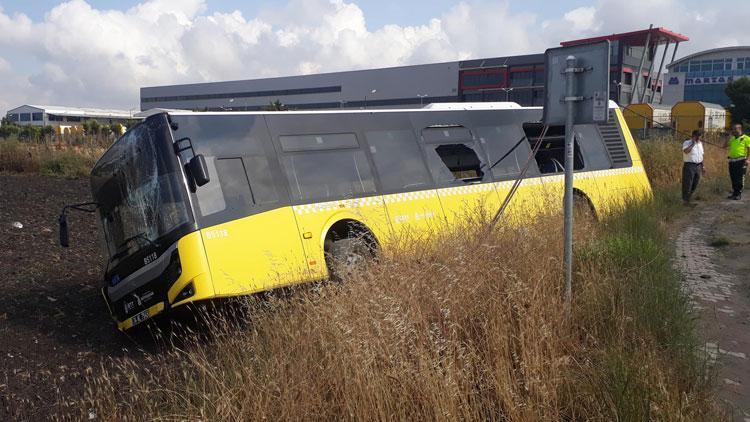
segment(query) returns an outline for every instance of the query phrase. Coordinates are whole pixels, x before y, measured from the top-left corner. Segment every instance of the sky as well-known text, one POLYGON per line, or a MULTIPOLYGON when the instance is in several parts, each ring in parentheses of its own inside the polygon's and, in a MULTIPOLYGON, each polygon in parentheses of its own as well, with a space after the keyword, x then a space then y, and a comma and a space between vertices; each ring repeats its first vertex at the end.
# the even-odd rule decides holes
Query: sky
POLYGON ((245 79, 459 60, 473 58, 541 52, 566 40, 647 28, 650 23, 687 35, 691 40, 681 45, 678 57, 709 48, 750 44, 746 23, 750 21, 750 1, 737 0, 639 0, 584 0, 562 1, 536 0, 399 0, 96 0, 0 0, 0 115, 20 104, 41 104, 128 109, 139 107, 139 87, 185 83, 245 79))

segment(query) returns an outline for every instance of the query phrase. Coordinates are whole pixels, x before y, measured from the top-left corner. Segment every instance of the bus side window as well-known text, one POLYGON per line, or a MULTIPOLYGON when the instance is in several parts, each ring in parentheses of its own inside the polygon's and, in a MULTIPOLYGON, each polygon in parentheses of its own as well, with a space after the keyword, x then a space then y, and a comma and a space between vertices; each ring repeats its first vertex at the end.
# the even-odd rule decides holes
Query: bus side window
POLYGON ((273 173, 270 168, 268 160, 265 155, 250 155, 242 157, 247 177, 249 181, 255 205, 271 204, 279 202, 279 196, 275 187, 277 183, 273 177, 273 173))
POLYGON ((442 161, 445 166, 449 169, 455 180, 459 180, 465 182, 473 182, 482 180, 484 173, 481 168, 482 164, 476 152, 465 144, 443 144, 435 147, 435 151, 442 161))
POLYGON ((329 200, 354 197, 358 195, 376 192, 374 179, 370 166, 364 151, 361 150, 355 134, 351 133, 334 134, 284 135, 278 138, 284 152, 281 161, 289 183, 291 196, 298 201, 329 200))
MULTIPOLYGON (((521 169, 527 161, 530 151, 530 149, 520 125, 514 124, 510 125, 490 126, 482 126, 474 128, 482 145, 487 152, 490 165, 495 181, 514 180, 520 175, 521 169)), ((536 170, 532 168, 526 175, 536 175, 536 170)))
POLYGON ((397 192, 405 190, 413 190, 428 189, 432 187, 432 181, 424 162, 420 149, 413 131, 409 130, 394 130, 392 131, 374 131, 365 133, 380 181, 385 192, 397 192))
POLYGON ((221 187, 225 203, 230 210, 240 211, 246 208, 247 206, 255 203, 247 176, 242 158, 218 158, 216 161, 216 169, 221 187))
MULTIPOLYGON (((561 173, 565 171, 564 165, 565 161, 565 131, 563 126, 550 126, 547 131, 535 157, 539 170, 542 174, 561 173)), ((523 129, 532 148, 534 147, 542 133, 544 126, 540 123, 523 123, 523 129)), ((576 139, 575 143, 574 166, 574 170, 580 170, 584 168, 584 163, 580 148, 576 139)))
POLYGON ((467 128, 460 126, 453 127, 431 127, 423 130, 422 135, 425 142, 428 161, 428 165, 439 185, 446 186, 484 181, 490 181, 489 173, 486 172, 487 163, 483 159, 484 155, 479 146, 473 139, 471 133, 467 128))
POLYGON ((216 163, 216 157, 210 156, 206 156, 206 162, 209 172, 210 182, 196 191, 198 205, 201 215, 205 217, 212 214, 217 213, 226 209, 226 204, 217 172, 216 163))

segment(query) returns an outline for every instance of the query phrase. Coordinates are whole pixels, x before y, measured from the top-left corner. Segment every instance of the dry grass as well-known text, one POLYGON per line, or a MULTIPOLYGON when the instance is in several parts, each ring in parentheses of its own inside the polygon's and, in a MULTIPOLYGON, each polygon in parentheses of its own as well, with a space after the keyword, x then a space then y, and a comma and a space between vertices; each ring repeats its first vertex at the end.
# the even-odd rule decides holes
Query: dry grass
MULTIPOLYGON (((388 254, 342 281, 244 299, 224 312, 211 312, 204 323, 172 332, 165 341, 172 346, 143 360, 120 359, 104 361, 98 374, 89 379, 86 397, 78 401, 77 408, 106 420, 508 420, 718 420, 702 358, 696 354, 693 320, 670 261, 672 249, 665 232, 665 221, 679 213, 679 143, 649 141, 640 148, 652 181, 659 188, 653 203, 633 203, 601 224, 580 225, 576 234, 575 300, 568 316, 561 299, 560 217, 547 216, 520 228, 502 227, 486 239, 475 235, 476 229, 466 228, 408 248, 413 252, 388 254)), ((717 153, 707 147, 709 171, 721 169, 717 153)))
MULTIPOLYGON (((684 139, 677 137, 664 137, 643 140, 638 143, 639 149, 648 175, 655 188, 659 189, 674 188, 679 184, 682 176, 682 160, 681 147, 684 139)), ((727 170, 726 157, 726 149, 719 147, 723 142, 719 139, 713 139, 708 143, 704 143, 704 163, 707 181, 712 181, 716 179, 726 179, 727 170)))
POLYGON ((210 339, 194 337, 162 354, 151 356, 146 365, 126 359, 108 363, 100 376, 91 380, 84 406, 105 419, 212 420, 517 420, 701 420, 715 417, 700 361, 695 354, 692 322, 668 260, 670 256, 651 210, 634 204, 625 215, 609 221, 607 227, 590 225, 578 231, 575 301, 569 318, 561 301, 560 227, 544 218, 523 228, 503 229, 483 241, 465 231, 439 239, 440 249, 421 248, 419 254, 387 256, 341 283, 298 289, 291 295, 248 299, 241 317, 210 319, 216 334, 210 339))
POLYGON ((35 173, 52 176, 77 177, 88 176, 94 164, 103 153, 106 148, 89 146, 85 147, 62 144, 41 144, 25 143, 14 140, 0 140, 0 171, 35 173))

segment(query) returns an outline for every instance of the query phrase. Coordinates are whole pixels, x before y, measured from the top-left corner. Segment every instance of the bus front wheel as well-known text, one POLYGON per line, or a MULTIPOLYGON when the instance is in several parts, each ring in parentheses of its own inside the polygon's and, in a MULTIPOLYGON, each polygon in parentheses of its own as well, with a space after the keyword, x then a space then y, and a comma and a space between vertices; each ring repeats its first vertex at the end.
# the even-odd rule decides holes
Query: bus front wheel
POLYGON ((351 276, 354 272, 362 270, 375 256, 377 248, 377 244, 371 232, 362 224, 351 221, 342 221, 333 226, 325 240, 324 247, 327 268, 331 279, 340 280, 351 276))

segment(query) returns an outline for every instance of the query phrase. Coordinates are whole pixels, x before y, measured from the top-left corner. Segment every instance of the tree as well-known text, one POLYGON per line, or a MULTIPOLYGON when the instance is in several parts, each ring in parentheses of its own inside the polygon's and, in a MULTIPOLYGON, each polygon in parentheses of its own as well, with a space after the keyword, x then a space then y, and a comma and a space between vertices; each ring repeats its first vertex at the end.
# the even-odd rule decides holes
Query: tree
POLYGON ((88 120, 84 122, 83 122, 82 126, 86 135, 97 135, 99 134, 101 130, 101 126, 99 122, 95 120, 88 120))
POLYGON ((19 138, 28 141, 35 141, 40 139, 41 135, 41 128, 36 126, 28 125, 24 125, 19 128, 18 136, 19 138))
POLYGON ((19 126, 14 123, 9 121, 7 118, 3 117, 0 127, 0 138, 7 138, 11 136, 19 134, 19 126))
POLYGON ((49 125, 44 125, 46 126, 41 127, 40 132, 41 136, 46 139, 44 140, 51 138, 55 133, 55 129, 53 126, 49 125))
POLYGON ((284 104, 278 99, 277 100, 270 102, 269 106, 268 106, 264 109, 267 111, 284 111, 288 110, 287 106, 284 104))
POLYGON ((727 84, 725 91, 731 102, 729 109, 732 115, 732 121, 734 122, 741 123, 750 121, 750 78, 744 76, 727 84))

